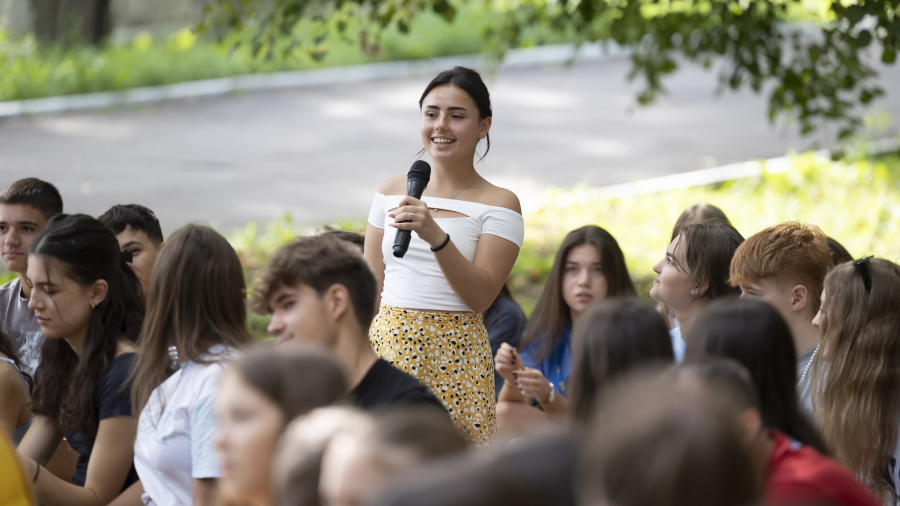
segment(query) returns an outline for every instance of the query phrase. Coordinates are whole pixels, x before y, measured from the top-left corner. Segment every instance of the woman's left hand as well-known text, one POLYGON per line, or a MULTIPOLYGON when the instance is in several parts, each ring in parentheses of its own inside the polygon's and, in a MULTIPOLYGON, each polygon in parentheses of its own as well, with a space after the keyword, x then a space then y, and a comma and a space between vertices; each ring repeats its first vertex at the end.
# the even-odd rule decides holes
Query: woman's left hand
POLYGON ((395 222, 389 225, 400 230, 408 230, 416 232, 419 238, 428 243, 431 248, 435 248, 441 245, 446 238, 446 234, 434 220, 429 211, 425 203, 420 200, 410 196, 404 196, 399 203, 398 208, 395 212, 387 214, 389 217, 394 218, 395 222))
POLYGON ((540 370, 531 368, 525 368, 517 370, 513 373, 516 384, 522 394, 525 398, 532 398, 541 401, 545 400, 550 394, 552 387, 550 383, 544 376, 540 370))

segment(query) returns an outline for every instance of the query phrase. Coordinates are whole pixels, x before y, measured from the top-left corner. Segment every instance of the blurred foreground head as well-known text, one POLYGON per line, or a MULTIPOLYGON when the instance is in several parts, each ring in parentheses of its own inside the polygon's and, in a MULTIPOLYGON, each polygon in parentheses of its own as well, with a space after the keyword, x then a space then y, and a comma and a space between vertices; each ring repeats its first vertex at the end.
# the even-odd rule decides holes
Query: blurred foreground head
POLYGON ((722 394, 685 381, 662 381, 655 376, 634 378, 609 390, 600 403, 601 422, 593 434, 579 473, 577 486, 584 505, 609 506, 739 506, 753 504, 759 497, 758 481, 750 456, 742 443, 740 432, 734 417, 736 407, 722 394))
POLYGON ((328 506, 354 506, 367 503, 379 495, 401 476, 423 463, 435 461, 466 452, 468 448, 465 438, 459 433, 445 413, 431 408, 400 408, 374 414, 368 423, 354 425, 334 436, 328 444, 323 456, 319 486, 320 496, 328 506))

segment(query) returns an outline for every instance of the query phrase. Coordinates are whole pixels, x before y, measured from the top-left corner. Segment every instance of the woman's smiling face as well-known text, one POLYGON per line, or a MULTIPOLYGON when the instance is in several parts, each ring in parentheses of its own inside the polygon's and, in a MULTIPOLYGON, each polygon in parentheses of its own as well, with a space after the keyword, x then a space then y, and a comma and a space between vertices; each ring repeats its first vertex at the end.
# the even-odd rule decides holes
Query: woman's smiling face
POLYGON ((491 123, 491 117, 481 119, 479 110, 471 96, 461 88, 450 85, 441 85, 431 90, 422 101, 421 118, 421 136, 424 147, 434 161, 471 161, 474 157, 475 149, 479 140, 487 136, 491 123))

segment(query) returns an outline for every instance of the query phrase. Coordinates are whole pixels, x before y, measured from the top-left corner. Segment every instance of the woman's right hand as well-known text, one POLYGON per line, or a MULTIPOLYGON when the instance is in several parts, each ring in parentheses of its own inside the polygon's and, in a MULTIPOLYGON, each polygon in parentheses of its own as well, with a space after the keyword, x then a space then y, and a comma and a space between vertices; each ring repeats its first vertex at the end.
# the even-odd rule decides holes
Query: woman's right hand
POLYGON ((524 368, 524 364, 520 355, 515 348, 506 343, 502 343, 495 357, 495 370, 508 382, 515 382, 513 372, 524 368))

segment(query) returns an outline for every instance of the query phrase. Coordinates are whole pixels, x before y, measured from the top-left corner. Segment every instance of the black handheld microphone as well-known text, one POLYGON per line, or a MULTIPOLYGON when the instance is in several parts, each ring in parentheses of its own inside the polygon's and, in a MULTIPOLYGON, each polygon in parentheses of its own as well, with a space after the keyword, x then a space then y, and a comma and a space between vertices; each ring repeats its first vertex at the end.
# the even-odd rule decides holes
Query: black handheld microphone
MULTIPOLYGON (((430 179, 431 168, 429 164, 422 160, 417 160, 412 165, 408 173, 407 190, 407 195, 415 198, 420 199, 430 179)), ((398 230, 394 240, 393 249, 393 255, 398 258, 402 258, 406 253, 410 243, 411 235, 411 231, 407 230, 398 230)))

